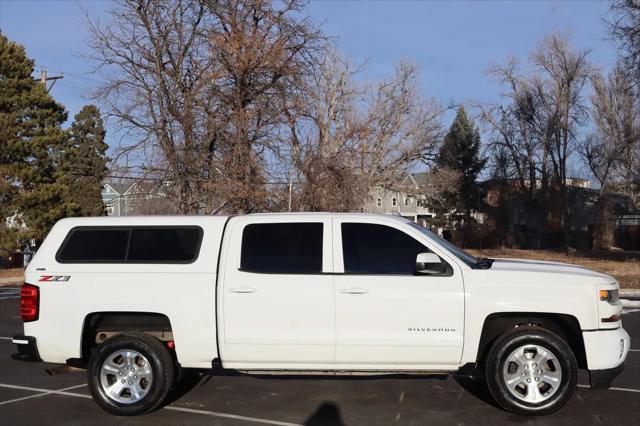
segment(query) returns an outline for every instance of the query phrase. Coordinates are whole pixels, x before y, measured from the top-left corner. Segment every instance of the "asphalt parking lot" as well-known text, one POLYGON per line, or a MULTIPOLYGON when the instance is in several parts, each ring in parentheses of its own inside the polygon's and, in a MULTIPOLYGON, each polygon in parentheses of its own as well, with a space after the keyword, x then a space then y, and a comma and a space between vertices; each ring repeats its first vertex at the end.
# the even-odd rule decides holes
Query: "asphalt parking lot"
POLYGON ((269 376, 259 377, 228 373, 194 372, 175 389, 169 405, 149 415, 133 418, 120 418, 105 414, 90 398, 83 371, 61 372, 50 376, 46 371, 55 365, 17 361, 12 358, 15 348, 9 338, 23 330, 18 312, 18 288, 0 287, 0 425, 62 424, 67 425, 189 425, 202 424, 227 425, 428 425, 474 425, 483 424, 494 425, 511 424, 578 425, 595 424, 640 425, 640 312, 628 313, 623 318, 624 325, 633 338, 628 366, 610 390, 592 391, 584 387, 589 383, 586 374, 581 375, 576 395, 565 408, 552 415, 540 418, 528 418, 510 414, 497 408, 485 391, 481 380, 465 375, 453 376, 300 377, 296 376, 269 376))

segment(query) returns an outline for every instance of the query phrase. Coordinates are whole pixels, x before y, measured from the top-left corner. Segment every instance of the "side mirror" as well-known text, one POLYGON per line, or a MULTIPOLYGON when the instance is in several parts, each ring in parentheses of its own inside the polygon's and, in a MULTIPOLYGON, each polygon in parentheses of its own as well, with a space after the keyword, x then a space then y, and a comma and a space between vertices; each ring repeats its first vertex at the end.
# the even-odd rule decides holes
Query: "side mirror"
POLYGON ((420 274, 433 275, 444 273, 446 268, 446 264, 442 262, 438 255, 434 253, 419 253, 416 258, 416 272, 420 274))

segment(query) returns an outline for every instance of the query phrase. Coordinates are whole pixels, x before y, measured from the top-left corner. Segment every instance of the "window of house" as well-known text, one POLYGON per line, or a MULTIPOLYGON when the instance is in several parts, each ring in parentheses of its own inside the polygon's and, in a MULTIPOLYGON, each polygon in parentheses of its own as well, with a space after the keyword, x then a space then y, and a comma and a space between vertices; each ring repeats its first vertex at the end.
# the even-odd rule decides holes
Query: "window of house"
POLYGON ((241 269, 248 272, 267 273, 289 273, 298 274, 322 272, 323 223, 263 223, 248 225, 243 229, 241 255, 241 269))
POLYGON ((397 229, 385 225, 358 223, 343 223, 341 227, 344 268, 345 273, 362 274, 411 274, 415 272, 417 254, 430 251, 424 245, 407 234, 397 229))
POLYGON ((196 260, 199 253, 203 232, 200 227, 194 226, 171 227, 167 226, 145 226, 141 227, 80 227, 72 229, 55 257, 59 263, 190 263, 196 260))
POLYGON ((397 206, 397 198, 393 197, 392 200, 392 206, 395 207, 397 206))
POLYGON ((411 206, 412 202, 412 198, 410 197, 405 197, 404 200, 404 205, 407 206, 411 206))
POLYGON ((377 198, 377 206, 380 207, 382 206, 382 200, 381 198, 377 198))

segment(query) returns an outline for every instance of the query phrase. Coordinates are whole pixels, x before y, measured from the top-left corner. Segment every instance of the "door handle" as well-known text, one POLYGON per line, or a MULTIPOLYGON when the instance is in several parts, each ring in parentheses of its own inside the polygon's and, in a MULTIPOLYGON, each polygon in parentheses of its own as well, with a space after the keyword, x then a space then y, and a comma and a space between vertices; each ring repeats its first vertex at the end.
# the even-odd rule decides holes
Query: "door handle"
POLYGON ((356 287, 350 287, 352 288, 348 288, 342 289, 341 288, 340 293, 347 294, 365 294, 369 292, 369 290, 364 288, 356 287))
POLYGON ((253 293, 257 291, 255 288, 247 286, 243 286, 239 287, 229 288, 229 292, 234 293, 243 293, 241 294, 249 293, 253 293))

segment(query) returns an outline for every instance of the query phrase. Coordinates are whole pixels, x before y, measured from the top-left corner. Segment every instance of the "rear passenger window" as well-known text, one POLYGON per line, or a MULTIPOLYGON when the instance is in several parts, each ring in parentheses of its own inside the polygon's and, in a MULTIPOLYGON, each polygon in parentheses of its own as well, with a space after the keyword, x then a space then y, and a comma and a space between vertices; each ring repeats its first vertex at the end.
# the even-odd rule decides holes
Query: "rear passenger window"
POLYGON ((191 263, 197 259, 201 243, 203 232, 201 227, 192 226, 188 227, 158 227, 76 228, 71 231, 56 256, 57 261, 61 263, 191 263))
POLYGON ((129 233, 129 229, 86 229, 84 230, 73 230, 57 257, 59 262, 63 263, 86 262, 124 262, 127 248, 129 233))
POLYGON ((266 223, 248 225, 243 229, 241 255, 241 269, 248 272, 269 273, 318 273, 322 271, 322 255, 323 223, 266 223))
POLYGON ((200 229, 194 228, 141 228, 143 229, 132 229, 131 240, 127 260, 131 262, 189 262, 195 260, 200 243, 201 235, 200 229))

